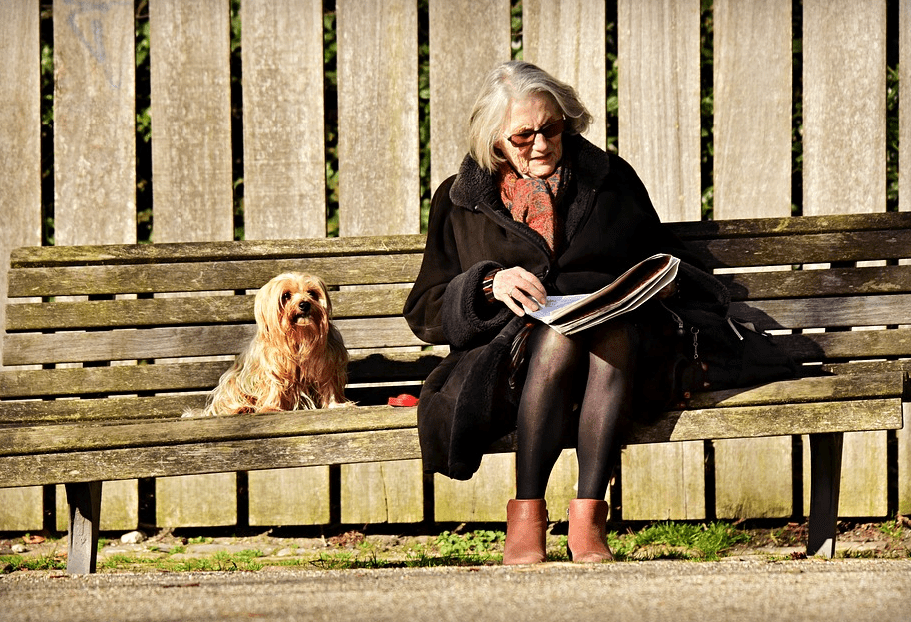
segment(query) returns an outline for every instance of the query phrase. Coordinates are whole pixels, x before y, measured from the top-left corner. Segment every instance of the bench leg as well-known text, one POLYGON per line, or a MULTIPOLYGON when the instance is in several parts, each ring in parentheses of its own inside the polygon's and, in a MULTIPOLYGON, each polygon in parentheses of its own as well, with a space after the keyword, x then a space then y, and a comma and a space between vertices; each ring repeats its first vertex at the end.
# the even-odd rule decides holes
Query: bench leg
POLYGON ((808 537, 807 556, 820 555, 830 559, 835 553, 836 528, 839 499, 843 438, 843 433, 810 434, 810 473, 811 477, 810 492, 809 532, 808 537))
POLYGON ((101 499, 102 482, 65 484, 69 513, 69 535, 67 569, 67 574, 87 574, 96 572, 98 536, 101 499))

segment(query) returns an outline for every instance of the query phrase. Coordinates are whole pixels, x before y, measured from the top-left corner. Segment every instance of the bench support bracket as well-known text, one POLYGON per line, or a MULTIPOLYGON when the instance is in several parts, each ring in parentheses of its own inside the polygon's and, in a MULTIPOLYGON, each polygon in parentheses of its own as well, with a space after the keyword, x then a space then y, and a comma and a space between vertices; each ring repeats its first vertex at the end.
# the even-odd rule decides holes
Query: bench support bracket
POLYGON ((837 516, 839 501, 843 439, 843 433, 810 434, 810 504, 807 555, 812 556, 820 555, 827 558, 834 558, 835 551, 837 516))
POLYGON ((96 571, 98 537, 101 499, 102 481, 65 484, 67 500, 69 507, 69 534, 67 568, 67 574, 90 574, 96 571))

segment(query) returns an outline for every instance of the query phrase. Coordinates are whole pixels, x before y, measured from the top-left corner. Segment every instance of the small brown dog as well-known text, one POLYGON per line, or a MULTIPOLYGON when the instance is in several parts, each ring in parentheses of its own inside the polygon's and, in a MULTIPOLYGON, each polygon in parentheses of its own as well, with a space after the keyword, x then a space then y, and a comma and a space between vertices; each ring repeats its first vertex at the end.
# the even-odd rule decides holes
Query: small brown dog
POLYGON ((275 277, 260 289, 255 298, 254 311, 257 327, 256 335, 245 351, 239 354, 231 368, 223 374, 201 414, 207 416, 236 413, 252 413, 332 407, 347 403, 344 393, 349 358, 340 333, 331 322, 332 305, 325 283, 318 277, 301 273, 285 273, 275 277))

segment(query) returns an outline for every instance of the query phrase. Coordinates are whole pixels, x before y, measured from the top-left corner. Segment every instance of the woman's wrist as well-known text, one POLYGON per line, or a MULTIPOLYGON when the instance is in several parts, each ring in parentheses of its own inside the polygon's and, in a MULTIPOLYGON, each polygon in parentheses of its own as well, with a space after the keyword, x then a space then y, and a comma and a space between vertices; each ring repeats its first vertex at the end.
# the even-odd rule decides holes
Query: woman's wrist
POLYGON ((490 304, 496 300, 493 293, 493 286, 495 275, 503 269, 501 268, 495 268, 486 274, 482 281, 482 290, 485 298, 490 304))

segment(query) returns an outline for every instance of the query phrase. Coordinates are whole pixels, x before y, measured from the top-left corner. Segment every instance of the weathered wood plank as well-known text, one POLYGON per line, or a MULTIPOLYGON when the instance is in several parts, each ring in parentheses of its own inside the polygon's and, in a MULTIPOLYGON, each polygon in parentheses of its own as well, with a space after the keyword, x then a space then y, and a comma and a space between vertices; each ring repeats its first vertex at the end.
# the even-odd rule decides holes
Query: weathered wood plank
POLYGON ((777 336, 773 340, 782 344, 797 361, 818 361, 826 359, 832 364, 839 360, 904 356, 911 350, 911 330, 902 329, 898 330, 876 330, 797 334, 777 336))
MULTIPOLYGON (((154 242, 227 241, 234 238, 231 120, 230 31, 230 6, 227 0, 193 3, 170 0, 157 0, 149 4, 152 138, 152 170, 154 182, 154 225, 153 238, 154 242)), ((236 504, 229 501, 237 495, 233 475, 220 474, 206 478, 185 479, 183 484, 173 481, 156 490, 156 509, 160 524, 180 525, 180 513, 194 511, 193 500, 222 498, 224 502, 207 505, 214 512, 221 512, 223 517, 207 516, 205 524, 229 524, 236 519, 236 504)), ((163 287, 156 293, 173 291, 163 287)))
POLYGON ((635 0, 619 0, 617 4, 618 28, 619 149, 621 155, 631 163, 645 184, 662 219, 666 221, 700 220, 701 206, 700 169, 700 3, 696 0, 672 2, 639 2, 635 0))
POLYGON ((681 413, 668 413, 652 425, 634 426, 625 440, 630 443, 647 443, 704 439, 747 438, 799 434, 813 432, 826 432, 898 429, 901 425, 901 398, 853 401, 825 402, 805 404, 788 404, 704 410, 688 410, 681 413))
POLYGON ((229 4, 227 0, 199 3, 189 3, 172 0, 157 0, 149 4, 151 71, 151 100, 154 192, 155 206, 154 238, 156 242, 231 240, 233 236, 233 197, 231 147, 231 117, 229 51, 229 4))
POLYGON ((688 247, 713 269, 720 268, 806 264, 833 262, 864 261, 882 259, 902 259, 908 257, 911 240, 911 230, 891 230, 887 231, 866 231, 811 234, 789 237, 785 239, 773 237, 708 240, 695 240, 688 242, 688 247))
MULTIPOLYGON (((324 97, 323 3, 318 0, 256 0, 241 4, 243 21, 244 157, 244 235, 250 239, 322 237, 326 235, 326 211, 324 97)), ((329 474, 327 466, 301 469, 255 472, 248 478, 249 520, 251 524, 308 524, 329 522, 330 505, 329 474)))
POLYGON ((889 295, 838 297, 825 297, 803 300, 792 299, 788 300, 756 301, 732 305, 731 311, 733 315, 755 323, 757 327, 765 330, 774 329, 792 329, 879 326, 911 323, 911 295, 907 294, 889 295))
POLYGON ((123 425, 73 424, 11 428, 5 430, 0 446, 0 454, 18 454, 92 450, 123 447, 136 447, 236 439, 266 439, 292 435, 313 435, 413 428, 416 424, 416 409, 382 407, 352 407, 321 410, 212 417, 195 417, 172 421, 131 422, 123 425))
POLYGON ((83 266, 77 267, 20 269, 10 272, 10 296, 47 296, 134 293, 196 292, 222 290, 257 289, 279 273, 290 271, 308 272, 319 276, 326 275, 327 285, 405 283, 413 281, 420 264, 420 255, 387 255, 368 258, 369 262, 363 257, 264 260, 240 262, 230 261, 145 265, 83 266))
POLYGON ((344 238, 318 238, 287 240, 250 240, 171 243, 159 242, 155 244, 54 247, 26 246, 14 249, 11 257, 12 267, 61 267, 71 265, 109 265, 174 263, 208 261, 213 262, 251 260, 295 259, 360 255, 386 255, 423 252, 425 237, 422 233, 379 236, 356 236, 344 238))
POLYGON ((429 79, 431 115, 430 122, 431 188, 435 189, 449 176, 456 173, 468 149, 467 127, 472 108, 485 76, 499 62, 509 60, 511 40, 510 23, 510 1, 496 0, 471 4, 469 9, 464 3, 447 0, 430 0, 429 5, 429 79))
POLYGON ((482 459, 478 472, 468 481, 453 480, 437 474, 434 475, 434 489, 435 493, 434 518, 436 522, 504 522, 507 501, 515 496, 515 457, 512 453, 502 455, 485 455, 482 459))
MULTIPOLYGON (((330 285, 408 283, 415 278, 422 258, 419 253, 382 255, 375 257, 348 257, 304 259, 262 259, 258 260, 166 263, 150 266, 142 264, 87 267, 35 268, 13 269, 10 274, 10 296, 38 296, 157 292, 256 289, 280 271, 308 271, 325 277, 330 285)), ((840 261, 865 261, 877 259, 900 259, 909 254, 911 235, 908 231, 877 231, 846 234, 813 234, 788 238, 748 238, 719 242, 693 241, 690 248, 715 268, 749 266, 771 266, 840 261)), ((835 294, 844 289, 877 291, 887 288, 906 288, 909 280, 907 266, 887 266, 880 268, 841 268, 822 270, 798 270, 722 276, 733 283, 735 296, 743 296, 755 284, 754 297, 802 296, 809 295, 834 289, 835 294)))
POLYGON ((715 516, 720 519, 775 518, 789 517, 793 515, 792 466, 792 445, 790 437, 773 437, 758 439, 731 439, 714 441, 715 488, 715 516))
MULTIPOLYGON (((908 0, 899 0, 899 28, 899 60, 898 64, 899 84, 911 84, 911 5, 908 0)), ((900 93, 901 102, 906 104, 899 106, 899 136, 898 140, 899 162, 911 162, 911 107, 907 103, 911 98, 906 90, 900 93)), ((906 165, 899 168, 899 210, 906 212, 911 212, 911 169, 906 165)))
POLYGON ((337 0, 338 80, 339 229, 342 236, 393 233, 417 233, 420 229, 417 45, 417 3, 412 0, 392 0, 385 2, 358 0, 337 0))
MULTIPOLYGON (((120 393, 143 394, 176 391, 206 390, 214 387, 221 375, 231 364, 230 360, 220 361, 163 363, 135 366, 68 368, 37 370, 12 370, 0 373, 0 396, 6 400, 41 397, 108 395, 120 393)), ((30 401, 4 402, 0 423, 26 420, 29 416, 46 417, 50 420, 90 416, 92 410, 96 417, 127 418, 146 411, 150 417, 161 417, 181 411, 184 406, 179 400, 197 400, 193 395, 134 398, 122 397, 109 404, 105 401, 67 400, 50 403, 30 401)), ((349 368, 349 383, 418 381, 426 377, 443 358, 440 352, 409 351, 405 352, 391 351, 387 352, 352 353, 349 368)))
MULTIPOLYGON (((40 8, 36 3, 20 2, 2 2, 0 7, 0 98, 0 177, 4 180, 0 200, 0 212, 3 216, 3 223, 0 227, 0 337, 5 326, 7 282, 10 252, 17 246, 41 244, 41 152, 40 95, 40 43, 39 38, 40 8)), ((43 494, 40 487, 0 490, 0 531, 34 531, 43 528, 43 494)), ((4 347, 0 342, 0 359, 4 347)))
MULTIPOLYGON (((238 296, 206 296, 187 298, 144 299, 13 304, 8 306, 8 331, 18 331, 157 326, 188 324, 224 324, 254 321, 254 295, 238 296)), ((332 310, 334 319, 385 316, 400 316, 409 290, 404 288, 331 291, 332 310)))
POLYGON ((242 38, 244 137, 244 234, 250 239, 322 237, 326 234, 325 152, 323 76, 323 3, 318 0, 247 0, 240 5, 243 23, 242 38))
MULTIPOLYGON (((6 400, 67 395, 104 395, 120 392, 147 394, 152 392, 185 391, 212 388, 231 361, 163 364, 138 366, 77 368, 0 372, 0 395, 6 400)), ((757 405, 902 396, 903 387, 901 369, 869 369, 841 375, 814 377, 771 383, 763 386, 695 394, 688 407, 697 409, 757 405)), ((186 408, 198 405, 205 397, 194 393, 151 397, 107 397, 100 399, 41 401, 4 401, 1 423, 18 423, 48 421, 87 421, 99 419, 163 418, 178 415, 186 408)), ((390 352, 385 353, 353 354, 349 370, 350 383, 423 379, 440 361, 443 354, 435 352, 390 352)))
MULTIPOLYGON (((136 243, 136 129, 135 106, 136 62, 133 7, 128 3, 74 3, 56 0, 54 4, 54 196, 54 236, 56 245, 119 243, 136 243)), ((127 505, 137 496, 137 482, 125 482, 112 490, 107 505, 127 505)))
POLYGON ((907 465, 911 465, 911 404, 903 403, 904 415, 904 427, 897 432, 899 474, 898 472, 898 513, 904 515, 911 514, 911 474, 907 465))
POLYGON ((248 523, 252 526, 299 525, 317 525, 330 523, 329 471, 327 467, 318 466, 287 469, 277 469, 261 471, 251 471, 247 474, 248 482, 248 523))
POLYGON ((799 270, 721 274, 717 276, 728 286, 733 300, 795 298, 809 298, 819 296, 835 296, 898 293, 908 293, 911 289, 911 266, 907 265, 799 270))
MULTIPOLYGON (((249 259, 285 259, 353 255, 380 255, 423 252, 425 236, 417 234, 295 240, 251 240, 224 242, 157 243, 153 245, 114 245, 53 247, 27 246, 12 248, 10 264, 14 267, 50 267, 72 265, 111 265, 141 263, 167 263, 197 261, 225 261, 249 259)), ((799 217, 681 222, 669 222, 667 226, 686 242, 747 238, 777 238, 802 234, 814 235, 852 232, 871 232, 895 230, 897 234, 911 226, 911 212, 883 212, 867 214, 835 214, 799 217)), ((879 256, 873 255, 854 259, 874 259, 879 256)), ((758 242, 748 242, 751 247, 758 242)))
POLYGON ((178 477, 159 477, 156 481, 156 525, 163 528, 223 526, 237 525, 237 474, 231 471, 230 464, 218 472, 201 475, 182 475, 178 477))
MULTIPOLYGON (((456 173, 468 149, 468 122, 484 77, 499 63, 511 59, 510 4, 509 0, 495 0, 469 4, 444 0, 432 0, 429 4, 429 32, 430 108, 433 112, 430 117, 431 188, 435 189, 449 176, 456 173)), ((485 495, 495 504, 513 488, 513 476, 504 474, 496 483, 489 482, 480 474, 463 484, 462 490, 469 489, 468 495, 485 495)), ((434 484, 434 499, 437 513, 444 507, 461 506, 450 489, 436 480, 434 484)), ((474 515, 467 507, 462 505, 464 516, 474 515)), ((410 477, 417 482, 419 465, 410 477)), ((374 513, 382 514, 381 505, 374 513)))
POLYGON ((573 86, 582 101, 593 115, 593 124, 584 136, 601 148, 607 147, 606 105, 607 79, 605 30, 606 10, 603 3, 580 0, 549 2, 545 0, 527 0, 522 4, 523 58, 542 67, 557 78, 573 86))
MULTIPOLYGON (((179 357, 235 355, 254 337, 255 325, 246 325, 198 326, 133 330, 127 329, 101 332, 41 334, 29 333, 14 333, 6 336, 4 362, 8 365, 19 365, 62 362, 100 361, 179 357)), ((426 345, 413 335, 402 317, 362 320, 340 320, 336 323, 349 349, 426 345)))
POLYGON ((136 190, 135 47, 133 7, 128 3, 76 3, 54 0, 54 79, 54 231, 56 244, 134 243, 136 239, 136 190))
POLYGON ((423 521, 424 496, 421 460, 407 460, 350 465, 346 464, 341 465, 341 508, 340 519, 343 524, 414 523, 423 521))
POLYGON ((7 2, 0 5, 0 82, 4 85, 0 92, 0 141, 4 146, 0 151, 0 176, 4 181, 4 188, 0 195, 0 211, 3 215, 3 225, 0 229, 0 335, 5 325, 9 257, 14 248, 23 245, 41 245, 41 161, 39 33, 40 8, 32 4, 7 2))
POLYGON ((713 171, 714 193, 714 219, 790 216, 791 192, 791 152, 792 66, 791 1, 744 2, 718 0, 713 4, 712 19, 714 38, 713 71, 714 154, 713 171))
POLYGON ((623 520, 697 520, 706 518, 704 463, 703 442, 684 442, 671 445, 644 445, 623 447, 621 454, 621 503, 623 520))
MULTIPOLYGON (((136 529, 138 525, 139 499, 137 483, 133 480, 103 481, 102 486, 101 506, 99 527, 99 531, 127 531, 136 529)), ((61 532, 66 532, 68 528, 67 522, 68 508, 65 486, 59 484, 56 488, 55 500, 56 514, 56 529, 61 532)))
MULTIPOLYGON (((899 167, 899 210, 906 213, 911 212, 911 167, 907 166, 911 159, 911 96, 907 89, 900 93, 901 99, 899 110, 899 161, 907 164, 899 167)), ((911 406, 905 405, 906 411, 904 428, 897 433, 898 451, 898 513, 905 515, 911 514, 911 469, 900 465, 911 465, 911 410, 911 406)), ((911 85, 911 0, 899 0, 899 63, 898 68, 900 84, 911 85)))
POLYGON ((43 488, 39 485, 30 487, 0 489, 0 530, 10 532, 35 532, 44 528, 43 488))
MULTIPOLYGON (((0 457, 0 473, 4 474, 0 486, 9 487, 34 485, 37 481, 53 481, 59 483, 197 474, 230 473, 239 470, 255 470, 288 467, 324 465, 328 463, 349 464, 387 460, 420 458, 420 451, 416 428, 402 430, 377 430, 369 432, 277 438, 265 443, 258 439, 234 441, 193 443, 184 445, 140 448, 108 449, 101 451, 0 457)), ((230 501, 217 501, 228 505, 230 501)))
MULTIPOLYGON (((888 512, 886 449, 887 440, 886 433, 873 431, 845 433, 842 451, 842 466, 837 515, 841 517, 861 517, 886 516, 888 512), (848 473, 848 464, 854 465, 855 472, 848 473)), ((810 474, 805 468, 804 475, 804 507, 811 511, 810 500, 810 474)), ((804 437, 804 464, 810 464, 810 442, 804 437)))
POLYGON ((885 136, 886 2, 882 0, 862 3, 839 0, 806 0, 803 5, 803 214, 878 212, 885 208, 885 136))
MULTIPOLYGON (((803 56, 804 66, 803 89, 803 214, 878 212, 885 210, 885 139, 886 1, 859 4, 840 0, 836 2, 813 0, 804 3, 803 30, 803 56)), ((874 495, 886 499, 884 463, 875 456, 866 455, 863 447, 869 443, 863 436, 847 434, 844 438, 841 506, 874 495)))
MULTIPOLYGON (((418 29, 417 3, 412 0, 367 1, 361 0, 338 0, 336 4, 338 48, 337 62, 338 78, 339 230, 341 236, 413 233, 420 231, 420 208, 417 39, 418 29)), ((401 481, 397 478, 387 478, 375 470, 372 475, 364 472, 364 485, 382 487, 391 498, 401 481)), ((411 475, 416 480, 423 478, 419 468, 411 475)), ((405 482, 403 495, 409 494, 411 483, 405 482)))
MULTIPOLYGON (((271 439, 269 444, 303 436, 318 438, 362 434, 397 432, 408 437, 416 424, 416 408, 395 409, 379 406, 320 411, 185 419, 178 425, 173 422, 134 422, 118 425, 67 424, 53 427, 41 426, 8 429, 0 441, 2 455, 29 455, 38 458, 51 452, 81 453, 97 450, 114 451, 120 448, 130 448, 138 451, 162 445, 171 446, 176 453, 205 441, 211 443, 212 449, 248 440, 271 439)), ((828 432, 899 429, 902 424, 901 397, 894 398, 817 403, 735 407, 720 409, 694 409, 666 414, 653 423, 633 426, 623 442, 633 444, 729 438, 742 438, 828 432)), ((267 468, 254 457, 249 457, 237 468, 267 468)), ((360 462, 387 458, 383 454, 368 452, 360 462)), ((327 453, 325 461, 310 464, 332 464, 335 458, 327 453)), ((405 459, 417 456, 405 455, 397 458, 405 459)), ((98 479, 111 479, 110 474, 98 479)))
POLYGON ((206 396, 202 394, 177 394, 149 397, 116 396, 97 399, 74 399, 43 401, 36 400, 20 401, 3 401, 0 410, 0 425, 25 425, 54 423, 61 424, 81 422, 95 422, 117 420, 124 422, 134 419, 174 418, 181 415, 186 408, 200 408, 204 406, 206 396))

